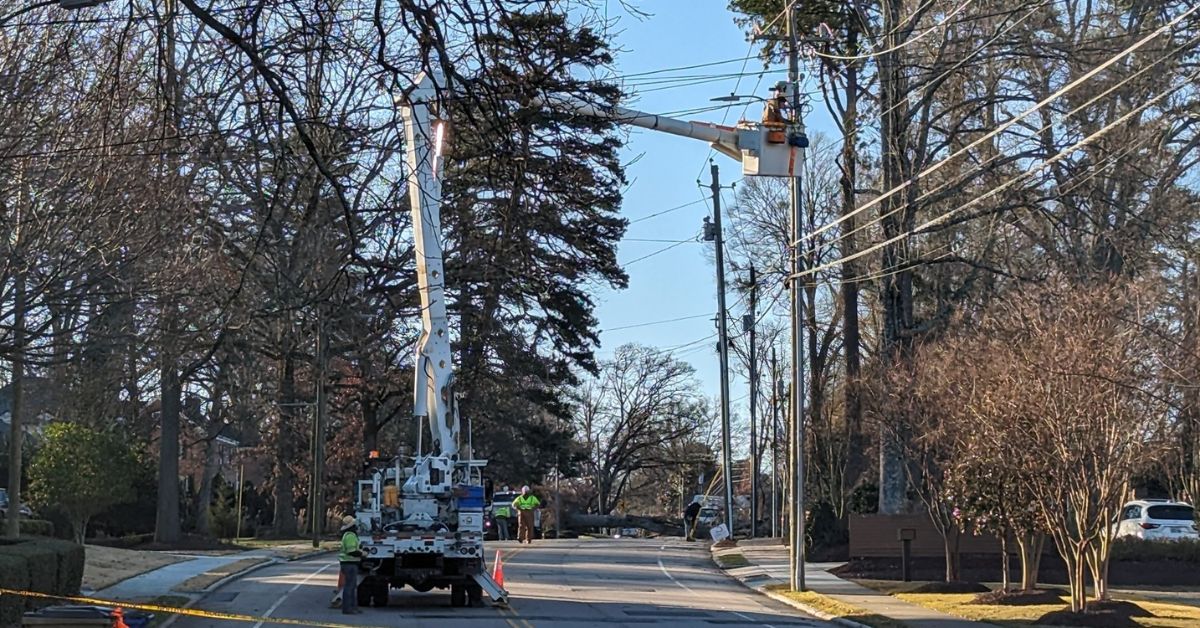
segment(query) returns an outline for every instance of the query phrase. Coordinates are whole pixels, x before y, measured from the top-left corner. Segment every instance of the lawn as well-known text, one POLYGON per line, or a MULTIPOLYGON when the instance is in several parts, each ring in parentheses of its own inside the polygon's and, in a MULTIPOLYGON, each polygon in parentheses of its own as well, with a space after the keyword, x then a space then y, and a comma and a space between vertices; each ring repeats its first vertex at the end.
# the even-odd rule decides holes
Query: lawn
MULTIPOLYGON (((1060 611, 1068 608, 1069 598, 1063 593, 1058 604, 1011 605, 1007 604, 974 604, 975 593, 914 593, 910 591, 926 582, 901 582, 877 580, 858 580, 859 584, 889 594, 903 600, 967 619, 1014 627, 1035 626, 1038 619, 1049 612, 1060 611)), ((1200 626, 1200 608, 1178 604, 1168 604, 1146 600, 1122 598, 1138 606, 1147 616, 1131 618, 1136 625, 1151 628, 1179 628, 1200 626)))
POLYGON ((159 552, 125 549, 93 545, 87 545, 85 549, 85 558, 84 575, 82 584, 83 588, 97 591, 118 583, 124 580, 186 559, 181 557, 159 552))
POLYGON ((741 552, 732 552, 728 553, 715 555, 714 559, 719 567, 726 570, 750 566, 749 562, 741 552))
POLYGON ((867 611, 811 591, 790 591, 788 585, 775 585, 768 588, 773 592, 784 596, 828 615, 849 620, 875 628, 909 628, 906 624, 881 615, 873 614, 867 611))
POLYGON ((174 591, 189 593, 195 593, 202 592, 215 583, 227 577, 263 563, 270 562, 268 558, 245 558, 213 569, 193 577, 175 587, 174 591))

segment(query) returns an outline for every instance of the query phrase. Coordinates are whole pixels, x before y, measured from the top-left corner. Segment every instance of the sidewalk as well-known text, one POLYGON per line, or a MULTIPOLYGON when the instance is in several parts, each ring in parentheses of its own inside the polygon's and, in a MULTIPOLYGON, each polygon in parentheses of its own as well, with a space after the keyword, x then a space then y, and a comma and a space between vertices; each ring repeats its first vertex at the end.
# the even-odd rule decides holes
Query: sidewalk
MULTIPOLYGON (((901 600, 840 578, 826 571, 836 567, 839 563, 808 563, 805 570, 806 587, 810 590, 851 606, 916 627, 927 628, 977 628, 986 624, 959 618, 901 600)), ((714 550, 715 556, 739 552, 749 561, 747 566, 730 569, 725 572, 747 587, 793 605, 797 603, 767 588, 773 585, 787 585, 790 581, 788 550, 780 543, 771 544, 756 541, 733 548, 714 550)), ((859 625, 854 622, 838 622, 859 625)))
POLYGON ((250 572, 276 563, 299 559, 326 553, 327 550, 314 550, 306 554, 292 555, 278 550, 288 548, 266 548, 218 556, 200 556, 181 554, 176 556, 187 556, 187 560, 162 567, 133 577, 101 590, 83 593, 102 599, 117 601, 148 601, 166 595, 192 597, 187 593, 174 590, 193 578, 246 559, 264 559, 264 561, 212 584, 209 590, 228 580, 243 576, 250 572))

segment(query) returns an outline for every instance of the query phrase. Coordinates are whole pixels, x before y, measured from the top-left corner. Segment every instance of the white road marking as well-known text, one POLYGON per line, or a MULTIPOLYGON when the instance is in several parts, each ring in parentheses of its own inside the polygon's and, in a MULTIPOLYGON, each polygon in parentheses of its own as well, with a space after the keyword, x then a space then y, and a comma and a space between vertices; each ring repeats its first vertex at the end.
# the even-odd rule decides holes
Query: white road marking
MULTIPOLYGON (((690 595, 700 597, 700 595, 677 579, 673 576, 665 566, 661 555, 656 559, 661 572, 669 578, 673 583, 687 591, 690 595)), ((754 623, 760 623, 759 621, 751 617, 736 611, 730 610, 724 606, 720 606, 719 609, 727 611, 741 618, 754 623)), ((666 546, 660 546, 660 552, 666 549, 666 546)), ((765 628, 774 628, 773 626, 765 625, 765 628)))
MULTIPOLYGON (((270 618, 273 612, 276 611, 289 595, 318 575, 333 565, 333 563, 327 563, 319 569, 308 576, 295 585, 290 589, 273 604, 268 609, 263 616, 265 618, 270 618)), ((264 622, 260 621, 255 624, 253 628, 261 628, 264 622)))

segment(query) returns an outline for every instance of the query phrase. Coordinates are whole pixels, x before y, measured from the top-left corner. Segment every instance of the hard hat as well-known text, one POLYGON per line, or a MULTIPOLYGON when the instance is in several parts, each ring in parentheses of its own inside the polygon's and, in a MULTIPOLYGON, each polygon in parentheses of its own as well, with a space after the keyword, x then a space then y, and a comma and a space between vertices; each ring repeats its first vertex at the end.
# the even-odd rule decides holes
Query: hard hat
POLYGON ((529 489, 531 488, 527 485, 524 485, 522 488, 522 490, 523 492, 531 490, 529 489))
POLYGON ((342 518, 342 525, 341 530, 344 531, 357 526, 357 521, 355 517, 347 515, 342 518))

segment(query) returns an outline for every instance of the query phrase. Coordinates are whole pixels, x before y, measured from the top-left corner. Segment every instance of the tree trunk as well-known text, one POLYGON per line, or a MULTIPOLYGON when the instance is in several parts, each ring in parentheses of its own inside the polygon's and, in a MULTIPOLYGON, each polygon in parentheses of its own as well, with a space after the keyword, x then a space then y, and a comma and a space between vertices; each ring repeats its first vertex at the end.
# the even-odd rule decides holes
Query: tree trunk
POLYGON ((288 463, 293 459, 292 432, 294 417, 295 389, 294 373, 295 367, 289 344, 284 352, 280 397, 283 401, 280 410, 280 423, 276 445, 274 500, 274 533, 279 538, 292 538, 298 536, 297 520, 294 511, 294 475, 288 463))
POLYGON ((9 515, 6 519, 6 537, 17 538, 20 534, 20 521, 19 510, 22 502, 21 485, 23 460, 24 428, 23 424, 24 404, 24 334, 26 301, 24 275, 18 270, 14 277, 14 314, 12 368, 12 397, 10 417, 8 485, 9 507, 9 515))
MULTIPOLYGON (((845 486, 855 486, 866 468, 863 442, 861 393, 858 379, 860 375, 861 341, 859 318, 859 281, 856 260, 847 260, 842 264, 841 271, 843 280, 840 287, 843 304, 843 350, 845 366, 845 380, 843 388, 845 403, 844 411, 849 455, 846 466, 845 486)), ((842 196, 841 216, 844 222, 841 229, 840 256, 846 258, 856 251, 855 239, 857 199, 856 194, 857 179, 858 65, 850 62, 845 68, 846 82, 846 103, 842 118, 843 138, 840 187, 842 196)), ((847 33, 847 50, 857 50, 858 35, 857 28, 851 27, 847 33)))
POLYGON ((1001 530, 999 536, 1001 552, 1001 565, 1002 585, 1001 589, 1006 592, 1011 589, 1010 574, 1010 557, 1008 539, 1008 530, 1001 530))
POLYGON ((1100 601, 1108 599, 1109 595, 1107 587, 1109 566, 1109 553, 1104 543, 1093 543, 1088 552, 1088 565, 1092 578, 1094 599, 1100 601))
POLYGON ((957 582, 960 578, 959 547, 960 533, 956 528, 943 534, 945 565, 945 582, 957 582))
POLYGON ((205 461, 200 486, 197 493, 195 505, 197 516, 197 533, 204 536, 209 536, 211 532, 210 527, 210 510, 212 505, 213 485, 218 465, 218 448, 216 440, 216 434, 210 434, 205 444, 205 461))
POLYGON ((71 523, 73 526, 73 537, 76 543, 80 545, 84 544, 86 536, 86 532, 90 517, 83 517, 71 523))
POLYGON ((1040 569, 1040 563, 1045 541, 1045 536, 1041 534, 1026 534, 1017 537, 1020 554, 1021 570, 1021 589, 1027 591, 1037 589, 1038 576, 1040 569))
MULTIPOLYGON (((886 192, 895 189, 903 183, 903 156, 905 149, 902 102, 905 97, 899 60, 897 32, 901 29, 900 0, 888 0, 885 4, 883 30, 888 33, 885 44, 889 51, 880 55, 881 107, 885 112, 881 119, 883 186, 886 192)), ((911 306, 911 283, 906 271, 897 273, 903 262, 903 240, 883 248, 883 278, 881 299, 884 311, 884 332, 882 358, 890 369, 899 369, 909 358, 907 348, 911 306)), ((879 514, 899 514, 904 510, 907 488, 899 419, 893 416, 885 416, 879 430, 879 514)), ((906 198, 894 192, 880 204, 879 210, 885 238, 891 239, 901 234, 903 226, 901 216, 906 198)))
MULTIPOLYGON (((158 490, 155 535, 155 542, 165 544, 178 543, 181 535, 179 485, 179 457, 180 423, 182 386, 174 354, 164 350, 163 361, 160 371, 161 389, 158 490)), ((163 345, 170 344, 168 339, 163 345)))

